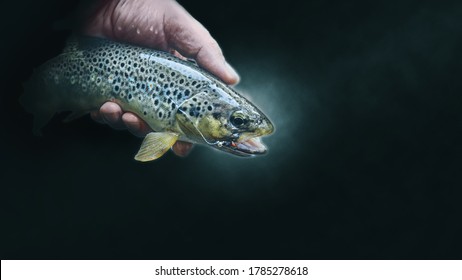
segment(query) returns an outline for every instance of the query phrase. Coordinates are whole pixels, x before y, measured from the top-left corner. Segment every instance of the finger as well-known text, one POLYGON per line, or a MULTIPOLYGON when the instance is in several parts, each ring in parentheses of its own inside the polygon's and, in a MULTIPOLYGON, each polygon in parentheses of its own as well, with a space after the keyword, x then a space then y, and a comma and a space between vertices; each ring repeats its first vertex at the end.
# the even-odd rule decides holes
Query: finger
POLYGON ((151 132, 152 130, 147 124, 147 123, 134 114, 129 112, 122 114, 122 120, 126 126, 129 131, 130 132, 136 136, 140 137, 144 137, 147 133, 151 132))
POLYGON ((126 127, 125 126, 122 120, 122 116, 123 112, 119 105, 113 102, 106 102, 106 103, 102 105, 100 109, 100 113, 104 121, 113 128, 116 129, 123 129, 126 127))
POLYGON ((184 157, 188 155, 191 150, 193 146, 193 144, 188 142, 178 141, 173 145, 172 149, 175 154, 179 156, 184 157))
POLYGON ((169 51, 170 53, 178 58, 182 59, 183 60, 187 60, 187 58, 183 56, 177 51, 174 49, 170 49, 169 51))
POLYGON ((175 2, 175 8, 171 10, 166 11, 166 15, 164 19, 164 30, 167 41, 170 46, 179 51, 183 55, 195 59, 199 65, 229 84, 235 84, 239 81, 239 77, 236 71, 226 62, 221 49, 218 44, 211 36, 209 32, 182 7, 175 2))
POLYGON ((99 123, 103 123, 104 124, 105 122, 99 111, 93 111, 89 113, 91 114, 90 115, 93 120, 99 123))
POLYGON ((199 65, 229 84, 235 84, 239 81, 239 77, 235 70, 227 63, 219 46, 207 30, 184 9, 181 5, 174 1, 139 1, 131 1, 129 5, 122 4, 118 1, 109 1, 109 5, 103 4, 93 13, 84 29, 84 33, 94 36, 99 36, 142 45, 157 49, 167 50, 172 47, 177 50, 184 56, 195 59, 199 65), (114 22, 108 19, 116 18, 114 22))

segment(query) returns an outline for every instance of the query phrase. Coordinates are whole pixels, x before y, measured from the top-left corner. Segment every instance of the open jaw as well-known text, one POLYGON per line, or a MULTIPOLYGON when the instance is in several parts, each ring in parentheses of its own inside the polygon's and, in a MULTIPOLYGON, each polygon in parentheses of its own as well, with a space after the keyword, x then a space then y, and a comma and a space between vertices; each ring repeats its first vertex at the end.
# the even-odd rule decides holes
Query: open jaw
POLYGON ((254 138, 249 138, 243 141, 237 142, 232 141, 223 143, 223 146, 227 151, 236 155, 243 156, 249 156, 265 154, 267 150, 266 146, 261 142, 261 138, 259 137, 252 137, 254 138))

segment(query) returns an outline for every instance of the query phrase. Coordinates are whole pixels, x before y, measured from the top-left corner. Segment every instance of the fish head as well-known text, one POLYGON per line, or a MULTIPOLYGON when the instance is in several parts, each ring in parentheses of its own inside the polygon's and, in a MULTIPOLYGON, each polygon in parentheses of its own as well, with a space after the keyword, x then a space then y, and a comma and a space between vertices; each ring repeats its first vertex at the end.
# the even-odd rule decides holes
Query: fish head
POLYGON ((192 140, 192 142, 207 144, 217 149, 240 156, 249 156, 267 153, 267 148, 261 141, 261 137, 271 134, 275 129, 269 118, 247 99, 236 93, 232 88, 224 87, 212 87, 205 91, 195 94, 193 97, 186 100, 179 106, 176 117, 179 126, 187 138, 192 140))

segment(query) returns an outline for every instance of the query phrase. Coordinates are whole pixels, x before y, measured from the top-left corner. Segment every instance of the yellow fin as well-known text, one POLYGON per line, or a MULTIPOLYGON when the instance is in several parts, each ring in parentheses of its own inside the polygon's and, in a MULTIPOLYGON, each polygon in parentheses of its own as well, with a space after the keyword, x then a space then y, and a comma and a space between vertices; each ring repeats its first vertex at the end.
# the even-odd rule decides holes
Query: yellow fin
POLYGON ((169 132, 152 132, 147 134, 143 141, 142 145, 141 145, 140 149, 135 157, 135 160, 143 162, 150 161, 154 160, 161 157, 165 153, 174 145, 177 140, 179 136, 178 134, 169 132))

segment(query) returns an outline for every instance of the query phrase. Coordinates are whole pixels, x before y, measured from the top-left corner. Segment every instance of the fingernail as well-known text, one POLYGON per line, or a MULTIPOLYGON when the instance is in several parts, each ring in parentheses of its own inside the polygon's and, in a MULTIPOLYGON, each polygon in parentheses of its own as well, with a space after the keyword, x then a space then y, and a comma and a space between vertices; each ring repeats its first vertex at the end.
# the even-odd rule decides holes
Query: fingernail
POLYGON ((225 63, 227 70, 227 71, 230 75, 231 84, 236 84, 240 81, 240 77, 236 70, 227 62, 225 62, 225 63))
POLYGON ((186 157, 190 152, 192 148, 193 144, 191 143, 179 141, 178 140, 172 148, 172 149, 175 153, 175 154, 181 157, 186 157))

